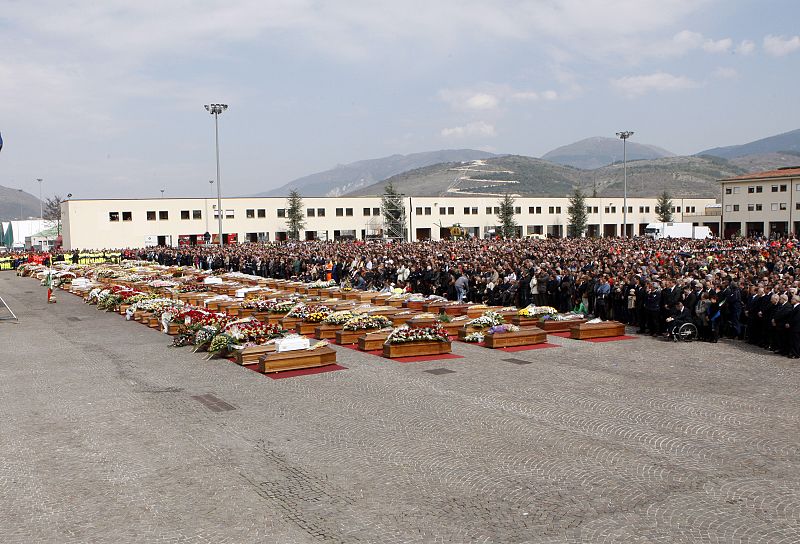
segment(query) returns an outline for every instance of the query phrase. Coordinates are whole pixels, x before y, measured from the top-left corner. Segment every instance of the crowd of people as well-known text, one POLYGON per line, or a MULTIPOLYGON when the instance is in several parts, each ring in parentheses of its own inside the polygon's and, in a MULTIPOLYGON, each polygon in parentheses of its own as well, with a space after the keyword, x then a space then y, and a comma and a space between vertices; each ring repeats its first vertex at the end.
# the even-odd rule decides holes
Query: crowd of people
POLYGON ((705 240, 630 238, 578 239, 523 239, 493 240, 473 239, 392 243, 381 241, 322 242, 318 241, 171 248, 159 247, 121 251, 122 257, 207 269, 235 271, 267 277, 347 282, 355 288, 378 290, 401 289, 458 300, 504 306, 549 305, 562 312, 576 310, 605 319, 613 319, 637 327, 638 333, 663 336, 682 323, 695 323, 703 340, 716 343, 721 337, 737 338, 792 358, 800 358, 800 278, 796 279, 800 250, 793 239, 773 240, 757 239, 705 240))

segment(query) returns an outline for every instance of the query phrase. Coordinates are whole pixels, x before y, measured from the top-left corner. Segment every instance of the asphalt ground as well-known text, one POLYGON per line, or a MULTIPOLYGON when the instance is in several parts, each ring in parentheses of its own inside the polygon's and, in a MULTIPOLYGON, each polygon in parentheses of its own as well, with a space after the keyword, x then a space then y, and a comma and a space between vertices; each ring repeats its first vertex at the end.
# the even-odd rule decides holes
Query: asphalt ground
POLYGON ((34 280, 0 271, 0 294, 18 315, 19 323, 0 321, 0 543, 165 542, 376 542, 666 542, 800 543, 800 364, 736 342, 675 344, 647 337, 598 344, 551 337, 557 348, 509 353, 454 342, 459 359, 402 364, 337 346, 338 362, 347 370, 274 380, 224 360, 208 360, 186 348, 171 348, 167 335, 84 304, 78 297, 58 291, 56 304, 46 304, 46 290, 34 280))

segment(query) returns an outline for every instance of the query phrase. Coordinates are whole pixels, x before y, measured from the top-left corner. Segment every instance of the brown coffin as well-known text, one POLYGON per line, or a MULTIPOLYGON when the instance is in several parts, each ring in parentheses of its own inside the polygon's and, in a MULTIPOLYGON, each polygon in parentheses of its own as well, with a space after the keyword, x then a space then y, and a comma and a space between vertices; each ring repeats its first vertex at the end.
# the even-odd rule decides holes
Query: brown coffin
POLYGON ((383 331, 379 332, 373 332, 362 335, 358 339, 358 349, 362 351, 368 351, 381 350, 390 332, 391 331, 383 331))
POLYGON ((353 344, 357 343, 360 337, 366 334, 380 330, 378 329, 362 329, 360 330, 340 330, 335 333, 335 338, 337 343, 342 345, 353 344))
POLYGON ((585 323, 573 326, 570 330, 570 337, 574 339, 582 339, 603 338, 625 335, 625 325, 615 321, 607 321, 605 322, 593 324, 585 323))
POLYGON ((342 331, 342 325, 324 324, 320 324, 314 329, 314 334, 315 338, 320 339, 335 339, 337 331, 342 331))
POLYGON ((433 317, 414 317, 405 321, 410 327, 429 327, 434 325, 438 321, 433 317))
POLYGON ((483 313, 487 311, 488 307, 482 307, 468 306, 466 310, 466 315, 471 318, 480 317, 483 313))
POLYGON ((467 315, 467 310, 468 312, 469 305, 465 304, 456 304, 452 305, 448 305, 444 306, 444 310, 447 315, 454 316, 458 316, 467 315))
POLYGON ((499 348, 521 346, 540 344, 546 342, 546 332, 536 327, 533 327, 514 332, 498 333, 485 336, 485 343, 487 347, 494 349, 499 348))
POLYGON ((417 315, 416 311, 411 313, 397 313, 393 315, 388 316, 394 326, 404 325, 408 320, 412 319, 417 315))
POLYGON ((157 329, 161 329, 161 323, 159 317, 153 315, 149 315, 147 319, 147 324, 150 328, 157 329))
POLYGON ((402 308, 403 306, 404 300, 402 299, 388 299, 384 301, 385 305, 398 308, 402 308))
POLYGON ((511 318, 511 323, 518 326, 523 327, 539 326, 541 320, 537 317, 529 317, 521 316, 517 314, 511 318))
POLYGON ((483 333, 491 327, 481 328, 470 326, 463 326, 458 329, 458 336, 459 340, 465 341, 467 335, 474 332, 479 332, 483 333))
POLYGON ((422 305, 422 310, 426 312, 439 313, 440 309, 446 306, 447 303, 445 301, 438 300, 434 301, 426 302, 422 305))
POLYGON ((300 318, 292 317, 285 317, 279 321, 281 328, 288 330, 294 330, 297 325, 302 321, 300 318))
POLYGON ((168 322, 167 334, 171 335, 175 335, 179 334, 180 330, 183 325, 184 324, 174 322, 170 322, 169 324, 168 322))
POLYGON ((302 335, 310 335, 314 334, 315 330, 321 323, 316 322, 312 322, 302 321, 297 323, 294 328, 296 333, 302 335))
POLYGON ((267 373, 318 367, 330 365, 336 363, 336 352, 328 346, 324 346, 313 350, 302 350, 285 352, 281 353, 275 352, 267 354, 259 358, 258 365, 258 372, 267 373))
POLYGON ((233 351, 234 359, 237 364, 242 365, 258 363, 260 358, 266 354, 274 352, 276 348, 274 344, 270 344, 268 345, 263 345, 247 347, 241 350, 237 349, 233 351))
POLYGON ((407 300, 403 302, 402 306, 410 310, 421 311, 423 306, 423 305, 427 303, 423 300, 407 300))
POLYGON ((560 321, 556 320, 539 320, 537 326, 547 332, 563 332, 570 331, 575 326, 584 323, 589 320, 584 318, 580 319, 560 321))
POLYGON ((400 357, 406 357, 432 355, 451 353, 451 342, 427 341, 429 342, 415 342, 395 344, 383 343, 383 356, 391 358, 400 357))
POLYGON ((453 322, 443 322, 439 323, 442 328, 447 331, 448 335, 453 336, 457 335, 459 330, 463 328, 464 324, 464 321, 457 321, 453 322))

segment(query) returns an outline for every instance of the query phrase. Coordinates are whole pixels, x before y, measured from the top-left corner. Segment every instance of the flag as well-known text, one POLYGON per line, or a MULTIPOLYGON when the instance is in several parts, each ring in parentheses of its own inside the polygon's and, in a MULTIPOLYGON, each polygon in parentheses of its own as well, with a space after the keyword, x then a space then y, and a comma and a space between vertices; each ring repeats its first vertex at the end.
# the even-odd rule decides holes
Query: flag
POLYGON ((53 286, 52 277, 52 271, 48 269, 47 279, 46 277, 47 295, 47 301, 51 303, 52 291, 52 284, 53 286))
POLYGON ((3 144, 2 136, 0 133, 0 151, 2 150, 3 144))
POLYGON ((9 222, 5 233, 3 237, 3 245, 10 249, 13 247, 14 240, 13 227, 13 223, 9 222))

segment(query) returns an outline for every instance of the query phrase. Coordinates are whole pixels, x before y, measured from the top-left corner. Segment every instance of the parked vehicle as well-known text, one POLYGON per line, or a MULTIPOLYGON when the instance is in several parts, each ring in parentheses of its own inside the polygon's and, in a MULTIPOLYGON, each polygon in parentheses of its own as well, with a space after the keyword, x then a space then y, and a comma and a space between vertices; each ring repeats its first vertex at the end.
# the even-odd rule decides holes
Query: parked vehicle
POLYGON ((646 226, 645 231, 645 235, 655 239, 672 238, 681 238, 704 239, 712 237, 711 231, 709 227, 701 226, 695 226, 691 223, 667 222, 661 223, 651 223, 646 226))

